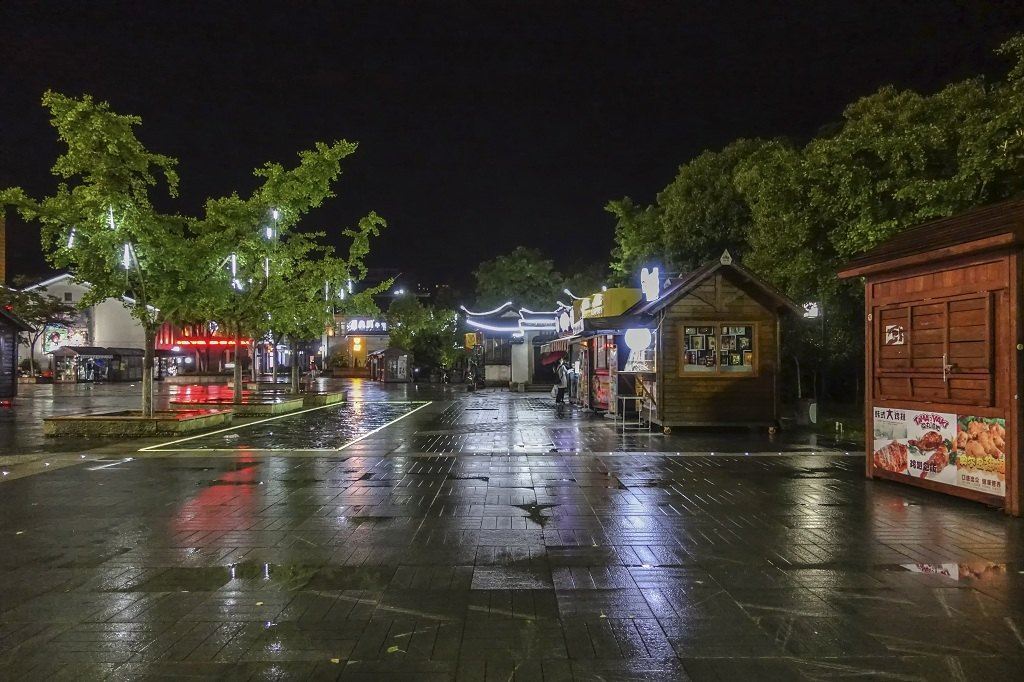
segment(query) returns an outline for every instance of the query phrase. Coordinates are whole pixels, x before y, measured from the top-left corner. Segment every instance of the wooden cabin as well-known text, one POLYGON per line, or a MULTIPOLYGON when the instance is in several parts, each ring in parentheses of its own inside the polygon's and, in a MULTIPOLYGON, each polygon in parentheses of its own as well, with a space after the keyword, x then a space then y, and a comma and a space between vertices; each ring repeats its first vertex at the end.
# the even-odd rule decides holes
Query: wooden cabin
POLYGON ((866 433, 866 474, 1001 506, 1014 516, 1022 514, 1021 429, 1022 357, 1022 266, 1024 262, 1024 201, 1017 200, 984 207, 912 228, 888 240, 847 265, 839 276, 865 279, 865 315, 866 433))
POLYGON ((651 418, 663 427, 720 425, 727 426, 775 425, 780 419, 780 321, 783 314, 802 315, 803 309, 737 263, 726 252, 719 261, 709 263, 668 284, 655 300, 641 302, 629 312, 636 319, 649 318, 655 333, 657 365, 656 372, 640 379, 655 397, 656 415, 651 418))
POLYGON ((9 399, 16 396, 18 384, 18 337, 21 332, 29 332, 32 328, 6 308, 0 307, 0 399, 9 399))

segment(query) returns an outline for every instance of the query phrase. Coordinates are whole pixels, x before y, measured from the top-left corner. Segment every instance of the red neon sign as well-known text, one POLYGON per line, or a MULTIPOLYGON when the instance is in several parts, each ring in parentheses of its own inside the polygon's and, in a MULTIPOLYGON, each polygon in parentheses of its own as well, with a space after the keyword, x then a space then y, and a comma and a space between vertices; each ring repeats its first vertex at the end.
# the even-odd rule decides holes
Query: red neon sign
MULTIPOLYGON (((173 345, 184 346, 233 346, 235 343, 235 339, 181 339, 173 341, 173 345)), ((248 344, 252 342, 252 338, 242 338, 237 341, 242 345, 248 344)))

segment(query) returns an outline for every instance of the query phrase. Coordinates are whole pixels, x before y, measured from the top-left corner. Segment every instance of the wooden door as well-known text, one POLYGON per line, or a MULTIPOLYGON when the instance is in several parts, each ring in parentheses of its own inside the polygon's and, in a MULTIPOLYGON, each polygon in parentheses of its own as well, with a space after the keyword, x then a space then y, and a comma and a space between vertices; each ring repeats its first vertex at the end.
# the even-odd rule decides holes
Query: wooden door
POLYGON ((993 355, 994 324, 992 293, 983 293, 928 300, 924 302, 895 304, 876 307, 873 314, 874 382, 874 397, 878 400, 901 400, 930 403, 966 404, 987 407, 992 406, 994 398, 993 355))

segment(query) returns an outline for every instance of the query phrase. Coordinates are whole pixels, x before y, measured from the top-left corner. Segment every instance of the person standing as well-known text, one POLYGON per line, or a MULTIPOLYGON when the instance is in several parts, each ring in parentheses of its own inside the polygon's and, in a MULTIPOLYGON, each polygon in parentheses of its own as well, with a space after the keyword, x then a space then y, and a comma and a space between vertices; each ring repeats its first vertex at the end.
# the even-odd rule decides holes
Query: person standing
POLYGON ((557 387, 557 392, 555 402, 559 404, 563 404, 566 390, 569 378, 569 371, 567 363, 564 357, 560 360, 556 371, 558 380, 557 387))

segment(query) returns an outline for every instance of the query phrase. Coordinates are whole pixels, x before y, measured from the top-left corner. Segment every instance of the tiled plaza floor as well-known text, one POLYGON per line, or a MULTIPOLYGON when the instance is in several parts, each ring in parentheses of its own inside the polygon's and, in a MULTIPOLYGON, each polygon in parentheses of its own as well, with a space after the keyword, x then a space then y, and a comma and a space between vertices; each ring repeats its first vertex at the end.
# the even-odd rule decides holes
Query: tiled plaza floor
POLYGON ((391 412, 316 412, 217 434, 215 451, 208 436, 169 445, 150 440, 91 449, 80 463, 0 483, 0 679, 125 679, 181 677, 221 679, 712 680, 804 679, 1018 680, 1024 667, 1024 523, 978 505, 862 477, 862 458, 760 433, 618 435, 607 421, 552 407, 549 399, 505 393, 408 395, 390 397, 425 405, 413 413, 391 406, 391 412), (364 418, 374 425, 324 439, 328 420, 347 423, 364 418), (305 429, 323 449, 293 447, 305 429), (280 427, 292 448, 277 449, 272 432, 280 427))

